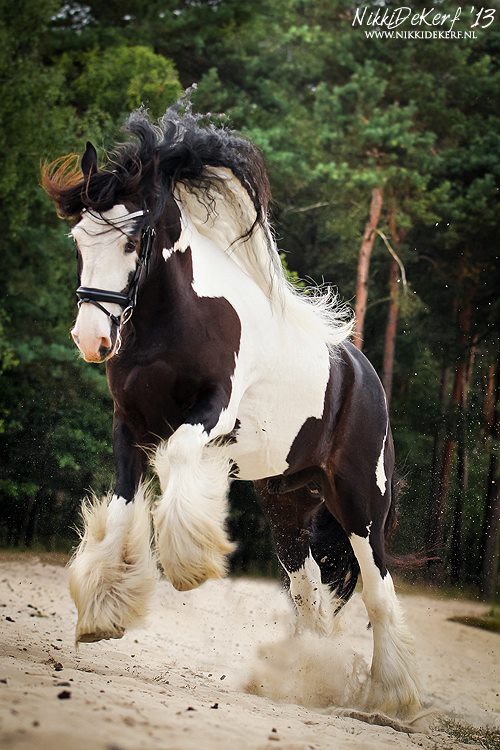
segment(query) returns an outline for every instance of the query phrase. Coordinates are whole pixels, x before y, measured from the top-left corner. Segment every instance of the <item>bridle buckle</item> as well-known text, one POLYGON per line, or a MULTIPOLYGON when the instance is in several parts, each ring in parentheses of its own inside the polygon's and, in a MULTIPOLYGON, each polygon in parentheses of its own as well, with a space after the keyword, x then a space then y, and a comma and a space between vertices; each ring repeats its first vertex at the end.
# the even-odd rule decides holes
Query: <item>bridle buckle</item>
POLYGON ((129 321, 132 316, 134 309, 133 305, 129 305, 128 307, 124 309, 120 317, 119 321, 120 327, 124 325, 129 321))

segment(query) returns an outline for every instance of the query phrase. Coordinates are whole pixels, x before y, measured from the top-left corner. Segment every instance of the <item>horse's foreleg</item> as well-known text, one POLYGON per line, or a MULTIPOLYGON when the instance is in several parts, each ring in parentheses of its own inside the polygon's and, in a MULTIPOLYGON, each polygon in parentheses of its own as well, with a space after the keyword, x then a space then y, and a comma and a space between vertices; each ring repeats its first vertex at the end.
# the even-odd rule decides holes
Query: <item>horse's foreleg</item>
POLYGON ((84 527, 80 544, 70 564, 70 590, 78 611, 76 642, 85 642, 121 637, 127 628, 138 624, 147 612, 148 604, 157 576, 156 567, 151 550, 150 506, 145 486, 138 486, 144 463, 143 455, 134 445, 127 428, 118 417, 114 425, 114 448, 117 471, 116 494, 100 499, 85 500, 82 507, 84 527))
POLYGON ((231 462, 223 448, 209 442, 220 435, 230 431, 233 425, 218 423, 216 429, 210 429, 210 420, 214 423, 221 410, 214 407, 212 416, 200 414, 199 421, 181 425, 167 441, 160 444, 156 454, 155 467, 160 480, 162 495, 155 513, 155 536, 160 559, 165 575, 178 590, 190 590, 210 578, 220 578, 226 574, 226 556, 234 550, 234 545, 229 541, 225 528, 228 507, 227 500, 231 462))

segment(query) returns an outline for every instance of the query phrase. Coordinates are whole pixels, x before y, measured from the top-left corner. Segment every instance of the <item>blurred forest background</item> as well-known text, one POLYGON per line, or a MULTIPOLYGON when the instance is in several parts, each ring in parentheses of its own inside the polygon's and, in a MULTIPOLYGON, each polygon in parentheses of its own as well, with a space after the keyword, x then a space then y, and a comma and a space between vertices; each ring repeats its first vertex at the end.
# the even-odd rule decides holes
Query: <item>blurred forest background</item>
MULTIPOLYGON (((0 143, 2 155, 0 174, 0 278, 1 430, 0 545, 70 549, 81 496, 86 489, 105 490, 112 484, 111 435, 112 408, 103 369, 80 361, 68 333, 75 315, 75 261, 67 227, 55 217, 53 207, 38 185, 40 160, 83 149, 87 137, 103 149, 111 144, 130 110, 143 103, 158 117, 189 84, 199 83, 193 101, 199 111, 225 114, 228 124, 254 140, 266 155, 273 191, 273 219, 288 268, 301 278, 335 283, 344 299, 356 305, 363 349, 379 371, 389 398, 400 474, 403 478, 397 551, 436 551, 443 559, 429 571, 435 579, 475 587, 490 598, 498 581, 499 471, 499 343, 500 25, 498 9, 494 23, 470 40, 371 40, 351 24, 357 2, 336 0, 72 0, 0 0, 0 143)), ((242 570, 271 572, 269 538, 249 484, 233 484, 232 527, 242 543, 234 565, 242 570)), ((362 2, 371 8, 397 6, 396 2, 362 2)), ((438 1, 432 5, 448 11, 457 5, 438 1)), ((470 16, 454 28, 470 28, 470 16)))

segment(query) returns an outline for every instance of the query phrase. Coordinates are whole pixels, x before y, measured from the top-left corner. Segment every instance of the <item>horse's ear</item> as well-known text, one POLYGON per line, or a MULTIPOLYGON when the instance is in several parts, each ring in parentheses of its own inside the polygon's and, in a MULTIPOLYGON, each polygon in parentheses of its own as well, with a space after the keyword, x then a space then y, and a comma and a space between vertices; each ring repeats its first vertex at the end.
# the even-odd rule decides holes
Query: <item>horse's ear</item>
POLYGON ((91 175, 95 172, 97 172, 97 153, 95 148, 91 142, 87 140, 86 149, 81 160, 81 166, 84 178, 87 182, 91 175))

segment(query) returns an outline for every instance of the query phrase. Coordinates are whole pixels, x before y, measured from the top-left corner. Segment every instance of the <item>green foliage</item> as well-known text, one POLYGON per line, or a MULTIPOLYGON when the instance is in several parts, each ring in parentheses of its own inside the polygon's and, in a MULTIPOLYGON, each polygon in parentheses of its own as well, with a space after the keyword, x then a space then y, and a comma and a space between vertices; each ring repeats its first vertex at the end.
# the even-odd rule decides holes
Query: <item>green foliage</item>
POLYGON ((172 61, 155 53, 149 47, 141 46, 130 47, 118 45, 104 50, 97 48, 85 53, 75 61, 82 71, 75 81, 73 95, 78 102, 83 102, 91 116, 98 118, 100 113, 104 113, 111 123, 115 124, 121 120, 132 110, 144 104, 150 111, 153 116, 158 117, 164 113, 166 105, 176 100, 181 92, 181 87, 172 61))

